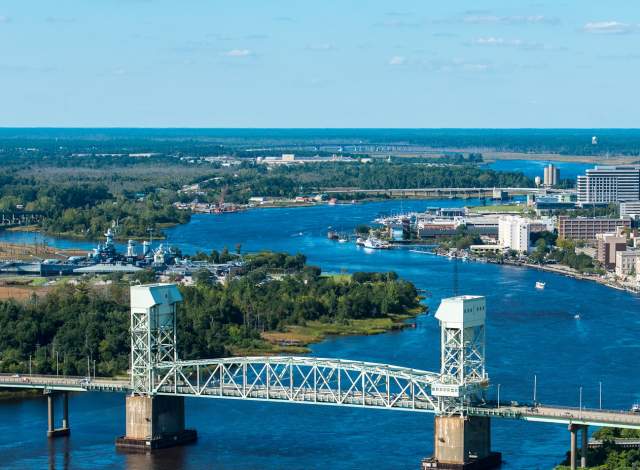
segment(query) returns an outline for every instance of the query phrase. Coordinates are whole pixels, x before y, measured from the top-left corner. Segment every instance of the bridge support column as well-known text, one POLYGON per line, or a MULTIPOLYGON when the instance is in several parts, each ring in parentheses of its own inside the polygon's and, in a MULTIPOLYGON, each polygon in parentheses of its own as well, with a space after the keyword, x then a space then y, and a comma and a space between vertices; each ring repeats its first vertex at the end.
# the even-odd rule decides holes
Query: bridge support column
POLYGON ((582 426, 581 439, 582 437, 581 444, 581 449, 580 453, 581 457, 580 466, 582 468, 587 468, 588 439, 588 426, 584 425, 586 426, 582 426))
POLYGON ((178 396, 141 396, 131 395, 126 397, 126 434, 115 441, 117 449, 147 452, 157 449, 175 446, 193 442, 198 438, 195 430, 185 429, 184 397, 178 396))
POLYGON ((577 433, 580 426, 574 424, 570 424, 568 428, 570 432, 570 466, 571 470, 576 470, 577 466, 577 433))
POLYGON ((47 394, 48 423, 47 436, 50 438, 61 436, 66 436, 70 434, 70 429, 68 423, 68 392, 63 392, 63 413, 62 428, 55 428, 55 395, 52 391, 47 394))
POLYGON ((434 457, 422 461, 422 470, 435 468, 463 470, 469 469, 480 470, 495 468, 501 464, 501 453, 491 451, 490 418, 486 417, 467 417, 456 415, 452 416, 436 416, 434 434, 434 457))

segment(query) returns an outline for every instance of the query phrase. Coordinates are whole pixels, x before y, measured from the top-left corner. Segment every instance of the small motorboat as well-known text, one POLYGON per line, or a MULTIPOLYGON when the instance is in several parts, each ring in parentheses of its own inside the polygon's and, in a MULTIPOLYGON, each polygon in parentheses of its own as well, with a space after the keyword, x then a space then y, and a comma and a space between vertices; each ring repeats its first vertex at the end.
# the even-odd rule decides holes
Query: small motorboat
POLYGON ((545 282, 537 281, 535 284, 535 288, 539 290, 544 290, 546 286, 546 284, 545 282))
POLYGON ((581 317, 580 314, 575 314, 574 317, 574 319, 578 320, 582 318, 581 317))

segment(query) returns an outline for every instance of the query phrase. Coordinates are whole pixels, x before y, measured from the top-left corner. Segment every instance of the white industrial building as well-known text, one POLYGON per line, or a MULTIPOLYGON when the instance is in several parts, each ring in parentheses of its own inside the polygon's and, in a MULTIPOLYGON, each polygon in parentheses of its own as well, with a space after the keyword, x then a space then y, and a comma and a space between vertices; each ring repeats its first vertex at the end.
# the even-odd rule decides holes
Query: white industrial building
POLYGON ((527 253, 529 249, 530 237, 530 225, 528 220, 519 216, 501 216, 498 225, 499 244, 501 247, 513 250, 522 253, 527 253))

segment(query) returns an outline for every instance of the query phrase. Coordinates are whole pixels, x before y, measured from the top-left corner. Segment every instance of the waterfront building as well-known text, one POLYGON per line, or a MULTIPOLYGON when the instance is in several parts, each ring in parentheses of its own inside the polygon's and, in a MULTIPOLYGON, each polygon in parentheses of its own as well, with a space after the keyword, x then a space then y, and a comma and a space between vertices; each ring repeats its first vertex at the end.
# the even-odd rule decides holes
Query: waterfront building
POLYGON ((528 220, 518 216, 504 216, 499 218, 498 227, 499 245, 504 248, 514 250, 520 253, 525 253, 529 251, 530 225, 528 220))
POLYGON ((616 252, 616 256, 615 271, 617 276, 622 277, 626 277, 633 274, 637 274, 636 267, 640 258, 640 251, 631 249, 632 250, 620 251, 616 252))
POLYGON ((617 254, 619 252, 623 252, 627 250, 626 236, 615 233, 602 233, 596 235, 597 242, 596 259, 608 269, 616 268, 617 254))
POLYGON ((586 174, 577 177, 578 203, 583 205, 600 204, 606 204, 614 202, 640 201, 640 165, 625 165, 623 166, 597 166, 593 169, 586 170, 586 174))
POLYGON ((554 164, 550 164, 544 168, 544 175, 543 182, 545 186, 554 186, 559 183, 560 173, 558 168, 554 164))
POLYGON ((600 233, 608 233, 615 232, 618 227, 631 227, 631 220, 628 218, 619 218, 577 217, 560 216, 558 219, 558 234, 559 238, 578 240, 592 241, 596 239, 596 235, 600 233))
POLYGON ((638 201, 634 201, 624 202, 620 203, 620 217, 629 217, 635 219, 640 219, 640 200, 638 201))

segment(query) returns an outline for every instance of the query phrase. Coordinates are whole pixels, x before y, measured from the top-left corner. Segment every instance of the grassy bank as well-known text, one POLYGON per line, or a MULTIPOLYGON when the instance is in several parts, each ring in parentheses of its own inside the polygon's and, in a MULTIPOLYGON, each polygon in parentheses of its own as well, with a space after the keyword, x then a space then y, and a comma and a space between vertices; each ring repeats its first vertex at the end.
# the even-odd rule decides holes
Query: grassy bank
POLYGON ((353 319, 338 323, 325 323, 318 321, 311 321, 303 326, 287 326, 283 332, 264 332, 261 336, 265 343, 264 349, 241 350, 233 351, 234 355, 253 354, 310 353, 309 345, 320 342, 331 336, 359 336, 380 334, 403 329, 412 325, 407 320, 425 312, 427 308, 418 308, 404 315, 389 315, 383 318, 353 319))

